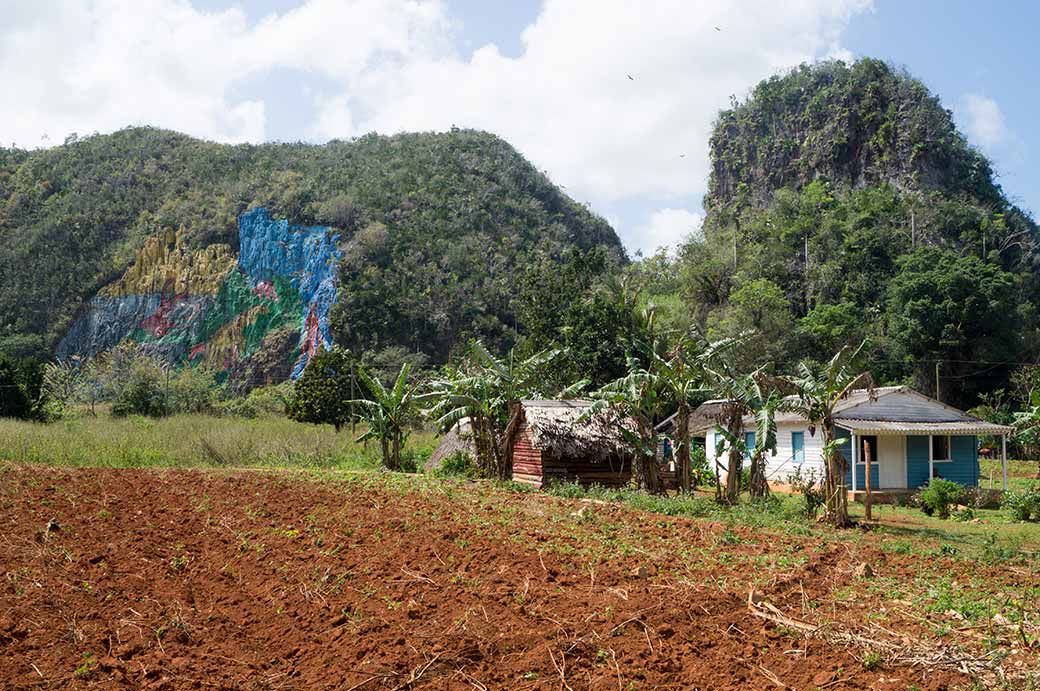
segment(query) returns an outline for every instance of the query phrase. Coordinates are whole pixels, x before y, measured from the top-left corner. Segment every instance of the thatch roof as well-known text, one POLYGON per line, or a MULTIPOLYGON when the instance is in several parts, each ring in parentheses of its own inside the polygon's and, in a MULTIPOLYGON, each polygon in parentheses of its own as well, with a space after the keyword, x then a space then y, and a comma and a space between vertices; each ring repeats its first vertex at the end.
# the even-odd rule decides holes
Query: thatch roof
MULTIPOLYGON (((699 433, 715 426, 724 418, 728 401, 724 399, 713 399, 703 403, 692 411, 689 416, 689 425, 688 429, 691 434, 699 433)), ((675 435, 677 424, 677 413, 675 413, 657 425, 656 431, 667 436, 675 435)))
POLYGON ((467 417, 455 425, 443 435, 439 444, 424 465, 426 473, 440 468, 444 460, 456 453, 468 454, 471 458, 476 459, 476 451, 470 431, 471 427, 470 421, 467 417))
MULTIPOLYGON (((519 402, 519 412, 523 414, 532 444, 540 449, 551 451, 554 455, 576 458, 602 459, 608 456, 631 454, 631 449, 619 429, 619 420, 615 412, 608 410, 588 415, 593 402, 584 400, 526 400, 519 402)), ((620 423, 635 432, 635 424, 630 421, 620 423)))

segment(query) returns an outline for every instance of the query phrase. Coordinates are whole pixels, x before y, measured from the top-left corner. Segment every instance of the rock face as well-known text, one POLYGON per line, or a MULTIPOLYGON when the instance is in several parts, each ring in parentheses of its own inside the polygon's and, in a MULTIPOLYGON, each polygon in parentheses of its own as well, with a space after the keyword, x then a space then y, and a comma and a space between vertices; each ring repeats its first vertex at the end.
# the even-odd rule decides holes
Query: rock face
POLYGON ((273 332, 298 334, 292 353, 291 377, 298 377, 312 354, 320 348, 332 346, 327 315, 337 296, 338 233, 328 227, 295 225, 271 218, 265 208, 258 208, 239 217, 239 251, 237 259, 227 245, 213 245, 196 251, 184 247, 179 233, 166 232, 148 239, 122 277, 101 290, 58 345, 58 358, 91 357, 130 339, 175 364, 202 364, 224 372, 255 371, 247 362, 254 357, 266 359, 261 352, 266 343, 278 343, 279 357, 283 355, 285 338, 266 339, 273 332))
POLYGON ((329 347, 332 341, 329 331, 329 312, 337 297, 337 264, 342 255, 336 246, 340 236, 327 227, 290 225, 286 220, 273 221, 265 209, 259 208, 242 215, 239 220, 240 251, 238 264, 255 285, 267 284, 277 277, 289 279, 291 287, 298 292, 303 311, 300 348, 303 356, 293 369, 293 379, 298 377, 310 356, 320 347, 329 347))

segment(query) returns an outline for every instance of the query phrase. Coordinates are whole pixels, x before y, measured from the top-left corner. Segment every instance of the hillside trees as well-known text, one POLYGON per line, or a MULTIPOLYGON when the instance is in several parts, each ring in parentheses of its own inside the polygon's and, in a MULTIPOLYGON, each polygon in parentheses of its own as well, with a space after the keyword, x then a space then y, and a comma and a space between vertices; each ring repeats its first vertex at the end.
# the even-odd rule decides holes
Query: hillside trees
POLYGON ((914 78, 877 60, 864 59, 851 64, 831 62, 803 66, 760 82, 748 98, 720 114, 710 142, 711 167, 703 234, 692 236, 680 249, 674 273, 682 278, 677 291, 698 327, 717 336, 743 326, 767 334, 745 352, 752 368, 771 359, 777 371, 791 372, 800 360, 822 360, 842 347, 870 338, 870 370, 879 381, 913 383, 926 391, 934 391, 935 363, 939 360, 944 400, 968 408, 984 393, 1010 387, 1011 362, 1030 362, 1040 355, 1040 319, 1034 306, 1040 302, 1040 234, 1032 218, 1006 198, 984 156, 970 146, 938 99, 914 78))
POLYGON ((253 207, 266 205, 273 216, 302 224, 329 224, 340 230, 346 260, 339 275, 342 304, 333 311, 332 328, 335 341, 359 354, 395 346, 420 351, 439 364, 473 337, 482 337, 496 349, 512 343, 516 322, 512 305, 516 273, 536 255, 558 259, 570 248, 602 248, 617 261, 624 261, 620 243, 609 225, 572 200, 503 140, 487 133, 464 130, 435 134, 374 135, 316 146, 302 144, 222 145, 154 128, 131 128, 111 134, 79 138, 61 146, 29 152, 0 149, 0 271, 0 351, 21 355, 47 355, 54 347, 88 300, 125 270, 146 238, 167 229, 181 230, 190 250, 221 242, 237 247, 237 216, 253 207))
POLYGON ((1018 358, 1023 344, 1019 331, 1021 314, 1017 301, 1017 286, 1014 276, 976 257, 965 257, 934 247, 925 247, 899 259, 899 271, 889 284, 887 300, 888 329, 892 341, 911 363, 916 387, 934 392, 934 361, 943 361, 943 376, 958 383, 947 392, 940 392, 944 399, 964 407, 976 400, 979 392, 995 388, 994 383, 1006 380, 1012 362, 1018 358))

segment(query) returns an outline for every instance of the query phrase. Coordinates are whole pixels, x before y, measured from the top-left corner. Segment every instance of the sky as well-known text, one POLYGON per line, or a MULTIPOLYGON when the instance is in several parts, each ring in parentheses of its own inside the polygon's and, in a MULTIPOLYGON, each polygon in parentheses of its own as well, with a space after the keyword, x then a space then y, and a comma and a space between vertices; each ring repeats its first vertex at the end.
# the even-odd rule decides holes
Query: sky
POLYGON ((938 95, 970 142, 989 156, 1008 197, 1030 212, 1040 211, 1040 169, 1028 164, 1040 150, 1040 133, 1031 126, 1040 107, 1040 89, 1034 88, 1039 60, 1031 40, 1040 21, 1040 3, 951 0, 644 0, 176 0, 0 0, 0 81, 7 95, 0 103, 0 142, 27 148, 54 146, 73 133, 110 132, 129 125, 155 125, 222 142, 303 141, 317 143, 375 132, 442 131, 454 126, 485 129, 504 137, 569 194, 612 223, 631 254, 672 247, 699 229, 709 170, 708 141, 713 120, 734 98, 743 99, 757 81, 806 61, 874 56, 905 68, 938 95))

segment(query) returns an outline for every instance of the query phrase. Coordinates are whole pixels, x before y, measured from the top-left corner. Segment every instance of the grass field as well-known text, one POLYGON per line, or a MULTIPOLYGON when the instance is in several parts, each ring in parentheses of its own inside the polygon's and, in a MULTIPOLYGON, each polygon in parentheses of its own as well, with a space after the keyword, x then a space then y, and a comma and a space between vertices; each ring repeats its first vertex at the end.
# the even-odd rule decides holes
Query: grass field
MULTIPOLYGON (((278 416, 250 419, 193 414, 154 419, 140 417, 114 418, 104 414, 96 416, 85 415, 47 424, 25 422, 0 418, 0 459, 14 459, 25 462, 76 467, 240 467, 333 468, 345 470, 374 470, 380 465, 378 444, 357 445, 349 427, 337 434, 331 426, 300 423, 278 416)), ((432 432, 417 432, 410 437, 406 450, 421 462, 436 444, 432 432)))

